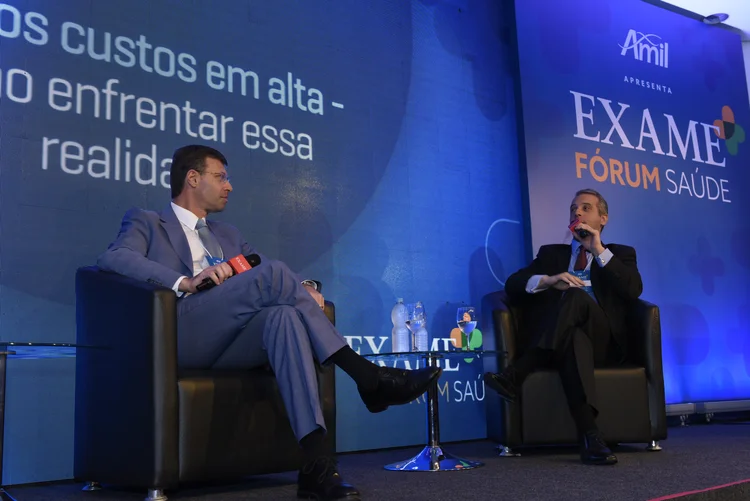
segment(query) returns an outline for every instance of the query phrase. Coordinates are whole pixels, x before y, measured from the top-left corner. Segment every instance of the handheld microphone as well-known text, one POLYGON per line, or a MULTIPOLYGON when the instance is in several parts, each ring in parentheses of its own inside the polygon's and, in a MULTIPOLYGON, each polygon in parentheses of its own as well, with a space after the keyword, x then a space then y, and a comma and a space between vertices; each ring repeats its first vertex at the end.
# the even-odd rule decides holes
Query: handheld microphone
MULTIPOLYGON (((247 256, 239 255, 227 261, 234 272, 232 276, 245 272, 260 264, 261 260, 260 256, 257 254, 252 254, 247 256)), ((217 285, 211 278, 205 278, 196 288, 198 292, 210 289, 217 285)))
POLYGON ((580 238, 585 238, 589 236, 591 234, 586 230, 583 229, 575 231, 575 227, 580 223, 580 219, 575 219, 569 226, 570 231, 573 232, 577 233, 580 238))

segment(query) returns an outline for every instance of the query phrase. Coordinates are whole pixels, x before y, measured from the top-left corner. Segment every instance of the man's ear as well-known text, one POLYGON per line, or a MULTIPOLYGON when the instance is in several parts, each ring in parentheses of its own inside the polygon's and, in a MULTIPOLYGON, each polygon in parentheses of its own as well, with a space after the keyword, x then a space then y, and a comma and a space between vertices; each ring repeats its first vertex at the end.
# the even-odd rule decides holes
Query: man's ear
POLYGON ((607 216, 606 214, 601 216, 601 224, 602 228, 607 224, 608 220, 608 214, 607 216))
POLYGON ((201 174, 193 169, 189 170, 186 176, 186 180, 189 185, 194 188, 197 186, 198 182, 198 178, 201 174))

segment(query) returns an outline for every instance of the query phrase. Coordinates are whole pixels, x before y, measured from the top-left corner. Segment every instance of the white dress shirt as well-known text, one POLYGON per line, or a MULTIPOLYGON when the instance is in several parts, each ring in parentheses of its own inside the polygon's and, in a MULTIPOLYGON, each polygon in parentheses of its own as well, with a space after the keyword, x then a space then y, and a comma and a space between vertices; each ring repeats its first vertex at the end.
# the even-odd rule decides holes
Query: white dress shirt
MULTIPOLYGON (((543 275, 534 275, 527 281, 526 288, 526 292, 531 293, 535 293, 543 291, 547 289, 547 287, 539 287, 539 282, 543 275)), ((574 271, 575 264, 581 244, 579 241, 574 239, 571 244, 571 257, 569 263, 568 272, 571 273, 574 271)), ((605 249, 596 259, 598 266, 603 267, 612 259, 613 255, 611 251, 605 248, 605 249)), ((593 259, 593 255, 587 251, 586 255, 587 259, 587 264, 585 270, 590 270, 593 259)))
MULTIPOLYGON (((191 253, 192 259, 193 276, 195 276, 209 266, 207 258, 207 252, 201 240, 197 230, 196 225, 199 219, 195 214, 188 210, 179 206, 172 202, 171 206, 176 216, 180 222, 187 239, 191 253)), ((185 276, 180 276, 172 288, 180 297, 183 293, 178 290, 179 285, 183 278, 188 278, 185 276)))

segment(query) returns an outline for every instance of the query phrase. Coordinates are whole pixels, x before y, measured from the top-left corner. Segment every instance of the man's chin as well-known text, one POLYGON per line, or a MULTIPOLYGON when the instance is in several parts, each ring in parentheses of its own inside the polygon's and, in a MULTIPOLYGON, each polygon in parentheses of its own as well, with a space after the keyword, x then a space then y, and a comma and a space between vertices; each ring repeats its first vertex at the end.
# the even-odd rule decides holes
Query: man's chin
POLYGON ((219 204, 206 212, 210 213, 214 213, 221 212, 226 208, 227 203, 226 199, 223 204, 219 204))

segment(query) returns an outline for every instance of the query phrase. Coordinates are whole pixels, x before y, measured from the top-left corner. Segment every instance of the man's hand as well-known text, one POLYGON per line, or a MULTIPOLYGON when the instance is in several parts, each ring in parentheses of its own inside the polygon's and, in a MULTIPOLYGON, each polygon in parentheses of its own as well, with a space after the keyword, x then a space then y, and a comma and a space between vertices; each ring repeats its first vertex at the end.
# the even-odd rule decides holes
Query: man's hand
POLYGON ((192 278, 187 278, 182 280, 179 285, 178 290, 182 292, 196 293, 198 285, 203 282, 205 278, 210 278, 217 286, 228 278, 232 276, 234 272, 228 263, 223 262, 212 266, 208 267, 192 278))
POLYGON ((325 308, 325 301, 323 295, 319 292, 313 287, 307 284, 303 284, 308 293, 313 297, 319 306, 323 309, 325 308))
POLYGON ((600 231, 593 228, 585 223, 580 223, 573 229, 577 230, 573 234, 574 238, 580 242, 585 249, 596 257, 598 257, 605 249, 601 242, 600 235, 600 231), (582 239, 577 232, 580 230, 588 231, 589 235, 582 239))
POLYGON ((584 286, 584 282, 579 278, 567 272, 564 272, 559 274, 551 276, 545 275, 539 280, 539 287, 546 288, 553 287, 559 290, 566 290, 572 287, 580 287, 584 286))

